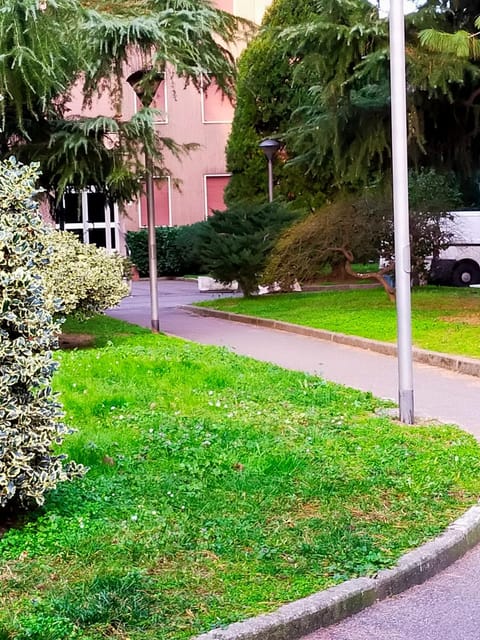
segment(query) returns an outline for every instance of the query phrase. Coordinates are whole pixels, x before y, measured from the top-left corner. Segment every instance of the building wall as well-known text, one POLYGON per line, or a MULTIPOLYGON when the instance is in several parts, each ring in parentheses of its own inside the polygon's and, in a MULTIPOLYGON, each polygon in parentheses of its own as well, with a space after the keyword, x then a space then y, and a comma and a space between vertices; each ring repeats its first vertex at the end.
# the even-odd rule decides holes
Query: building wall
MULTIPOLYGON (((214 85, 199 91, 191 85, 184 86, 184 81, 167 72, 165 80, 161 84, 155 98, 155 105, 164 114, 157 124, 159 134, 173 139, 178 143, 195 143, 199 147, 178 159, 166 153, 166 163, 170 176, 155 176, 155 214, 156 224, 173 226, 193 223, 206 218, 212 210, 224 208, 223 190, 229 180, 226 166, 225 149, 232 122, 234 109, 231 103, 214 85)), ((220 8, 252 21, 259 23, 271 0, 215 0, 214 4, 220 8)), ((146 226, 146 199, 143 195, 135 202, 128 204, 120 219, 120 235, 122 239, 128 230, 135 230, 146 226)), ((89 115, 100 114, 113 115, 108 98, 100 98, 89 108, 82 107, 81 94, 71 102, 71 113, 89 115)), ((123 89, 122 113, 117 115, 126 118, 130 117, 140 105, 132 89, 125 81, 123 89)), ((246 43, 239 41, 235 56, 240 53, 246 43)), ((131 61, 129 73, 135 71, 135 60, 131 61)))

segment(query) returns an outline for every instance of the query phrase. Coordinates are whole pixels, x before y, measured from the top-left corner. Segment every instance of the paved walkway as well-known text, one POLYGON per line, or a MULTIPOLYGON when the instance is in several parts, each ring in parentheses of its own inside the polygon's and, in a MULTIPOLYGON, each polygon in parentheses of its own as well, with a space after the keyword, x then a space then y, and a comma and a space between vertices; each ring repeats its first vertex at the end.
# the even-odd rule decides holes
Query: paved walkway
MULTIPOLYGON (((181 281, 159 281, 160 331, 201 343, 225 346, 237 353, 276 363, 285 367, 317 374, 333 381, 370 392, 377 396, 393 399, 397 397, 397 362, 395 358, 359 349, 273 330, 194 315, 177 307, 197 300, 216 297, 220 294, 200 294, 193 283, 181 281)), ((472 640, 478 640, 480 636, 480 550, 478 546, 458 562, 431 580, 398 596, 379 603, 337 625, 319 631, 303 640, 472 640)), ((414 364, 415 412, 418 417, 428 417, 457 424, 480 439, 480 379, 421 364, 414 364)), ((150 327, 149 291, 147 282, 134 282, 133 295, 125 299, 118 308, 109 312, 113 316, 150 327)))

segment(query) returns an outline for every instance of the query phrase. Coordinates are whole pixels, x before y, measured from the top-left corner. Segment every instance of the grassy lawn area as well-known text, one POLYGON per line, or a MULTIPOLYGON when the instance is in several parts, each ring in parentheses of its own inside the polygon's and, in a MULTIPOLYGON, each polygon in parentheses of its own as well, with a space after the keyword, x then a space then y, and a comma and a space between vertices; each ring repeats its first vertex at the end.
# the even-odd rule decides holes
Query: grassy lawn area
POLYGON ((234 355, 225 349, 201 346, 152 333, 104 316, 68 329, 97 335, 95 347, 58 353, 61 365, 54 382, 66 409, 68 422, 79 429, 61 446, 72 458, 91 467, 84 479, 63 485, 50 495, 44 507, 22 527, 8 530, 0 539, 0 640, 100 640, 107 637, 125 640, 183 640, 211 628, 266 611, 349 578, 391 566, 402 553, 432 537, 476 501, 480 493, 480 446, 467 434, 447 426, 405 426, 373 412, 383 405, 371 396, 295 372, 234 355))
MULTIPOLYGON (((239 313, 268 318, 389 342, 396 341, 396 310, 381 288, 371 289, 271 295, 252 298, 228 298, 200 303, 201 305, 235 313, 239 313)), ((480 357, 480 293, 477 289, 440 287, 423 287, 412 290, 412 329, 414 346, 446 353, 480 357)))

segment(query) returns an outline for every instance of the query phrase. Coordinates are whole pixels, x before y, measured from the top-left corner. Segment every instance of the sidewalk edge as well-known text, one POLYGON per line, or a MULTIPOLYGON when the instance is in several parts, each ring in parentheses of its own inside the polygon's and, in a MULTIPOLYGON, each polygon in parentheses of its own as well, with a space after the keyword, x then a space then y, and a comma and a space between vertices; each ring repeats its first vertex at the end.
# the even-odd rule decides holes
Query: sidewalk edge
MULTIPOLYGON (((208 316, 251 325, 264 328, 274 329, 314 338, 331 341, 336 343, 372 351, 390 356, 397 356, 397 348, 395 344, 319 329, 304 326, 275 320, 222 311, 209 308, 190 305, 182 305, 178 308, 203 316, 208 316)), ((421 349, 413 348, 412 353, 413 360, 416 362, 446 369, 471 376, 480 377, 480 359, 471 358, 453 355, 421 349)))
POLYGON ((455 562, 480 541, 480 504, 476 504, 455 521, 438 537, 403 555, 394 568, 380 571, 375 578, 357 578, 280 607, 275 612, 248 619, 242 622, 234 623, 223 629, 217 629, 198 636, 193 640, 296 640, 323 627, 333 624, 368 607, 377 601, 399 593, 411 587, 422 583, 455 562))

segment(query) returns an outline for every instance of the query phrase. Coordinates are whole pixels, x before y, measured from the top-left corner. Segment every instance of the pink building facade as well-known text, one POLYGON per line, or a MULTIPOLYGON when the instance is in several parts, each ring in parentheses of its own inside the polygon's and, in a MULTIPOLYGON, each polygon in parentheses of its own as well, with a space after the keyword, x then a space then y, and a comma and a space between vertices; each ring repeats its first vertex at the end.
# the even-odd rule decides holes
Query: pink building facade
MULTIPOLYGON (((196 143, 199 147, 178 159, 166 154, 166 164, 170 175, 155 176, 155 222, 157 226, 180 226, 206 219, 212 211, 225 208, 223 194, 229 178, 226 166, 225 149, 232 122, 234 108, 228 99, 213 86, 200 91, 171 74, 167 73, 159 87, 153 105, 162 112, 156 126, 161 136, 170 137, 178 143, 196 143)), ((99 193, 84 193, 66 195, 66 209, 65 228, 76 233, 85 242, 93 243, 125 253, 125 236, 128 231, 146 227, 147 219, 145 195, 127 205, 124 211, 119 212, 117 207, 106 208, 99 193)), ((215 0, 215 5, 240 17, 259 23, 271 0, 215 0)), ((80 95, 71 103, 71 115, 112 115, 112 108, 107 97, 96 100, 90 109, 83 109, 80 95)), ((139 106, 138 98, 128 83, 124 82, 122 107, 120 117, 127 119, 133 115, 139 106)), ((240 41, 236 55, 240 53, 244 45, 240 41)), ((133 59, 131 72, 136 70, 133 59)))

